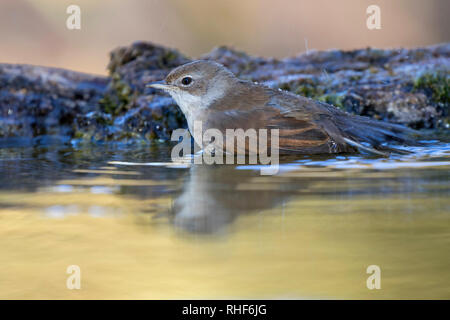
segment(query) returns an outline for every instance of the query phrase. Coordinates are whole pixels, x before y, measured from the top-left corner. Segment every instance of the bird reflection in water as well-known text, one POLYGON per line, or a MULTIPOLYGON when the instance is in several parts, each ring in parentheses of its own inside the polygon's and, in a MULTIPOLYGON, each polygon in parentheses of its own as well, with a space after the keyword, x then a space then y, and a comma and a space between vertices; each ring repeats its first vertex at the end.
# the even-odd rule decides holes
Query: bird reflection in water
POLYGON ((246 214, 254 214, 280 205, 297 192, 288 184, 274 176, 261 176, 258 170, 239 170, 233 165, 196 165, 191 167, 181 192, 176 196, 170 213, 174 225, 178 228, 189 232, 210 234, 222 231, 235 220, 238 216, 246 214))

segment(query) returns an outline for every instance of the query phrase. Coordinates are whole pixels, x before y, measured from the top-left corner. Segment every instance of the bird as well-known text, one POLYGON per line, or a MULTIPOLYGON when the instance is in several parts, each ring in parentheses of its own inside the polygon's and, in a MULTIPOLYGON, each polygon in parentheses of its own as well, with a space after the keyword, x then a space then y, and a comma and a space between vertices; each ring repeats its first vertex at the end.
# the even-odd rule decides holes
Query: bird
MULTIPOLYGON (((171 71, 164 80, 145 85, 148 87, 165 91, 175 100, 186 118, 189 130, 197 143, 203 148, 207 142, 199 140, 193 132, 195 120, 202 122, 202 130, 214 128, 224 133, 228 129, 265 129, 269 130, 278 129, 279 140, 278 142, 279 154, 327 154, 364 152, 385 156, 395 149, 385 146, 386 142, 394 141, 405 144, 414 144, 413 134, 415 130, 400 125, 348 113, 332 105, 286 91, 273 89, 263 85, 240 79, 222 64, 208 60, 196 60, 177 67, 171 71)), ((225 144, 215 147, 225 149, 225 144)), ((247 144, 244 152, 249 152, 247 144)))

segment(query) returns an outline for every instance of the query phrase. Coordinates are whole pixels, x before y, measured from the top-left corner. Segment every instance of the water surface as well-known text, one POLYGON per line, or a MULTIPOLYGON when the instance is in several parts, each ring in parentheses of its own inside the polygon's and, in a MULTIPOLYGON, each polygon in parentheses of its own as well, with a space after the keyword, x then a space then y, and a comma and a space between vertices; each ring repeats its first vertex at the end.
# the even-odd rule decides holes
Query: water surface
POLYGON ((64 299, 119 298, 145 299, 190 298, 450 298, 450 211, 449 190, 450 144, 434 142, 425 147, 411 148, 412 154, 385 158, 355 155, 285 158, 276 176, 261 176, 257 166, 171 164, 169 145, 129 146, 117 145, 76 147, 58 144, 43 146, 4 146, 0 151, 0 298, 64 299), (67 290, 68 265, 80 265, 82 275, 81 290, 67 290), (381 290, 368 290, 366 267, 377 264, 381 269, 381 290))

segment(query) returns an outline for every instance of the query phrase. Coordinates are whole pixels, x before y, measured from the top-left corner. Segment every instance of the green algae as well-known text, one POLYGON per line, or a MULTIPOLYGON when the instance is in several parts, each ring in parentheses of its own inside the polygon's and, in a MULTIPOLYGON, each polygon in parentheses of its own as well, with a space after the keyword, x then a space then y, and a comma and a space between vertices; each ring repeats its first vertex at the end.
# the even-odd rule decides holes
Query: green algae
POLYGON ((338 108, 341 109, 345 109, 344 104, 343 106, 343 101, 345 97, 343 94, 331 93, 327 94, 325 94, 317 98, 317 100, 333 105, 338 108))
POLYGON ((99 102, 100 105, 104 112, 111 115, 116 116, 124 111, 129 109, 129 105, 133 98, 133 92, 129 85, 123 81, 118 73, 114 73, 111 77, 111 81, 110 86, 111 90, 107 93, 104 96, 99 102))
POLYGON ((437 71, 432 73, 431 72, 423 74, 415 80, 413 87, 413 91, 423 91, 426 95, 431 97, 432 101, 438 104, 443 104, 447 109, 450 102, 450 76, 448 72, 441 71, 437 71))

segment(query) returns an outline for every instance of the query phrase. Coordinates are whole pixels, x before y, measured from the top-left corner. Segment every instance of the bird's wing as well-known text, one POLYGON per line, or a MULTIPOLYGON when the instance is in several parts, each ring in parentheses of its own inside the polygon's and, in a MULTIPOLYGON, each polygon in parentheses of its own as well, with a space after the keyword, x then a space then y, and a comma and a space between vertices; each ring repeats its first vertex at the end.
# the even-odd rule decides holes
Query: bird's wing
POLYGON ((236 90, 233 99, 218 101, 212 109, 207 127, 220 129, 223 133, 227 129, 279 129, 279 153, 302 153, 306 154, 352 152, 361 149, 371 153, 381 154, 376 149, 382 148, 382 144, 387 141, 395 141, 409 144, 414 143, 410 136, 413 131, 401 126, 346 113, 331 105, 286 92, 280 92, 259 86, 246 85, 245 90, 236 90))
POLYGON ((382 155, 387 155, 387 153, 379 150, 386 149, 382 144, 390 141, 394 141, 409 145, 418 144, 412 136, 418 134, 414 130, 398 125, 361 116, 348 114, 331 105, 304 97, 287 94, 281 99, 276 97, 274 100, 274 106, 284 109, 283 116, 290 117, 301 120, 308 116, 311 122, 329 136, 332 144, 336 143, 338 147, 338 152, 349 151, 353 148, 361 149, 367 152, 382 155), (286 100, 286 96, 291 97, 286 100))
POLYGON ((268 144, 272 145, 271 136, 274 129, 278 130, 279 151, 281 154, 292 153, 317 154, 318 153, 334 153, 339 152, 354 151, 354 148, 350 146, 342 139, 339 131, 335 126, 332 120, 306 110, 296 101, 296 108, 287 108, 281 105, 272 99, 271 102, 258 105, 253 105, 253 109, 237 109, 233 108, 212 113, 208 119, 207 128, 216 128, 223 132, 227 129, 241 129, 245 130, 252 129, 258 130, 263 129, 268 129, 268 144), (317 121, 320 117, 321 121, 317 121))
POLYGON ((354 147, 348 144, 344 139, 343 134, 339 127, 335 123, 333 115, 333 107, 310 99, 295 95, 286 93, 274 95, 267 105, 273 110, 272 114, 267 120, 267 127, 279 129, 280 137, 280 152, 313 153, 334 153, 355 151, 354 147))

